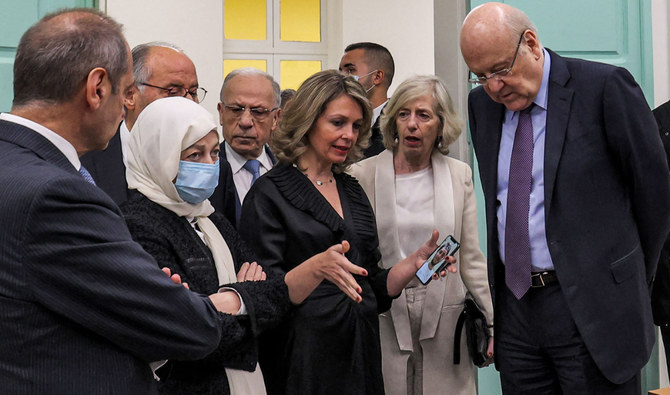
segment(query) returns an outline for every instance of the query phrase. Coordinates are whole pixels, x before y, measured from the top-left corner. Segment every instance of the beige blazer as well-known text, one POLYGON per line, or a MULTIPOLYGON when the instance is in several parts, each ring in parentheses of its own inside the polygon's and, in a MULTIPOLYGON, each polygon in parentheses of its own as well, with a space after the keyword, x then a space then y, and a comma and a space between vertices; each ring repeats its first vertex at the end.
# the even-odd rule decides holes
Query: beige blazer
MULTIPOLYGON (((440 240, 451 233, 462 245, 456 256, 458 272, 438 281, 431 281, 428 285, 422 315, 420 341, 423 352, 423 394, 476 394, 474 365, 468 362, 464 336, 461 342, 461 365, 453 365, 453 340, 456 321, 461 311, 467 293, 471 294, 486 316, 489 322, 493 324, 493 312, 485 259, 479 246, 476 205, 471 170, 467 164, 434 151, 431 158, 434 180, 435 202, 434 215, 436 228, 440 231, 440 240)), ((393 153, 387 150, 376 156, 362 161, 352 166, 350 173, 356 177, 366 193, 375 212, 383 267, 390 267, 401 259, 397 230, 393 153)), ((380 315, 380 331, 384 380, 387 395, 406 394, 407 359, 413 350, 405 291, 395 300, 390 311, 380 315)))

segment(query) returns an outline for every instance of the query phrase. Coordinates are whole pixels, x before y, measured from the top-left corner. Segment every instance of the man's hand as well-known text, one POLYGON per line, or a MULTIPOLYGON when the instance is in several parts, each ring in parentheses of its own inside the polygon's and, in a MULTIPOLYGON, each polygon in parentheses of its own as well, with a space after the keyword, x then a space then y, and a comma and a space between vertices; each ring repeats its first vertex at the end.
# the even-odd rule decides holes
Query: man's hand
POLYGON ((222 290, 224 291, 215 294, 209 295, 210 300, 212 301, 217 310, 223 313, 234 315, 239 311, 241 306, 241 302, 238 295, 236 291, 230 290, 222 290))
POLYGON ((162 270, 174 283, 179 285, 179 284, 183 285, 186 289, 189 289, 188 283, 184 282, 181 281, 181 278, 179 274, 171 274, 171 270, 169 268, 165 267, 162 270))

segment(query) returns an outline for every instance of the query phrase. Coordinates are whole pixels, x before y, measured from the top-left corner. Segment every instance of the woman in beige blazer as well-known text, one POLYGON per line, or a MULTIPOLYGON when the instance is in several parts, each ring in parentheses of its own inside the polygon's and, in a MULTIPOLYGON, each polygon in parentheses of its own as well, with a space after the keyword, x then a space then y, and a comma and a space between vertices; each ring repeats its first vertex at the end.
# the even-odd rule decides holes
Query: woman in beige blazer
MULTIPOLYGON (((375 212, 383 267, 390 267, 416 248, 421 239, 433 229, 438 229, 441 237, 451 234, 462 244, 456 255, 459 275, 448 276, 423 285, 415 278, 393 303, 390 311, 380 316, 380 329, 384 383, 387 395, 475 394, 475 366, 465 357, 458 366, 452 363, 455 325, 466 297, 472 297, 484 312, 489 323, 493 322, 493 312, 485 259, 479 247, 476 208, 471 169, 467 164, 446 156, 449 146, 460 134, 462 125, 453 109, 453 105, 443 82, 435 76, 417 76, 404 81, 397 89, 386 108, 381 121, 386 152, 353 165, 351 172, 359 181, 366 193, 375 212)), ((461 356, 468 356, 463 334, 461 341, 461 356)), ((488 351, 492 358, 492 339, 488 351)))

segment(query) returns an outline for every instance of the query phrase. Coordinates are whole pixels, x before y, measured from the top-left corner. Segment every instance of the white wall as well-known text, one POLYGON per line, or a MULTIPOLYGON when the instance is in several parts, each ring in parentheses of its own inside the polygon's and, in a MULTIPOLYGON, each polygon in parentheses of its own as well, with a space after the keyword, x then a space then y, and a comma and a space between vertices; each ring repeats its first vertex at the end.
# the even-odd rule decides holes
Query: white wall
POLYGON ((216 106, 222 81, 223 67, 222 45, 223 41, 223 1, 198 1, 186 2, 182 0, 102 0, 99 7, 116 20, 124 25, 126 38, 131 48, 139 44, 154 41, 165 41, 170 42, 182 48, 195 64, 200 86, 209 92, 202 105, 218 117, 216 106))

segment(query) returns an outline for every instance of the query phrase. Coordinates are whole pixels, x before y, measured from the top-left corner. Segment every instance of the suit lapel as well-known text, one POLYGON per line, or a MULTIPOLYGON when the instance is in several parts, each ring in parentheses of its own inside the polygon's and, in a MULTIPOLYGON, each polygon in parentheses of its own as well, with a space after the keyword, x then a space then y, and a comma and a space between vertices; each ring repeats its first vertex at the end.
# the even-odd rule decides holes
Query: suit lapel
POLYGON ((495 203, 497 192, 497 182, 498 156, 502 132, 502 123, 505 111, 505 107, 501 104, 493 102, 483 90, 480 94, 484 95, 484 109, 482 112, 491 116, 484 116, 484 123, 481 129, 478 133, 477 139, 479 142, 477 152, 478 165, 482 176, 482 186, 485 197, 486 195, 487 212, 492 212, 495 216, 495 203))
POLYGON ((276 165, 277 161, 276 157, 274 155, 267 144, 265 146, 265 151, 267 154, 273 166, 276 165))
MULTIPOLYGON (((235 174, 231 174, 231 180, 233 180, 232 185, 232 189, 234 193, 235 199, 235 212, 236 220, 235 224, 238 228, 241 215, 241 204, 233 178, 235 174)), ((220 151, 220 159, 227 160, 227 154, 224 146, 220 151)))
MULTIPOLYGON (((433 188, 434 192, 434 226, 440 233, 440 238, 438 243, 450 234, 454 234, 455 230, 455 195, 453 187, 453 176, 448 165, 448 158, 435 150, 431 158, 433 173, 434 184, 433 188)), ((432 338, 435 336, 443 303, 445 298, 446 288, 445 284, 441 280, 434 283, 429 283, 427 287, 427 292, 423 310, 427 314, 422 314, 420 340, 432 338)))
POLYGON ((381 214, 376 216, 379 240, 380 240, 380 250, 383 257, 389 257, 382 262, 384 268, 390 268, 400 259, 399 242, 397 231, 397 221, 395 191, 395 180, 393 160, 393 152, 386 150, 380 154, 375 160, 375 175, 374 179, 375 203, 375 212, 381 214))
POLYGON ((0 133, 0 140, 6 141, 28 149, 36 153, 39 157, 56 166, 79 176, 78 172, 63 153, 46 138, 35 131, 29 128, 10 122, 4 121, 0 121, 0 125, 2 125, 2 133, 0 133))
POLYGON ((574 91, 566 87, 570 75, 565 62, 562 58, 553 52, 549 51, 551 58, 551 66, 548 95, 545 144, 544 172, 545 184, 545 209, 548 214, 551 204, 558 167, 560 160, 563 146, 565 141, 570 114, 570 110, 574 91))

